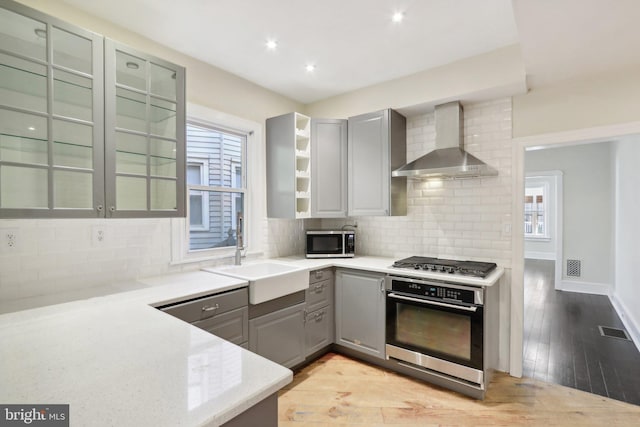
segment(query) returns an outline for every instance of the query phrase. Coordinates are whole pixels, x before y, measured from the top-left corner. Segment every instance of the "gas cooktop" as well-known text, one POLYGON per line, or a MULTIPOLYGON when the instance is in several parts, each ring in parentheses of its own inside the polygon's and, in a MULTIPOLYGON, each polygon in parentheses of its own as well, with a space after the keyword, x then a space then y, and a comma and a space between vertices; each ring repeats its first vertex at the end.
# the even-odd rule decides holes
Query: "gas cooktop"
POLYGON ((452 274, 456 273, 476 277, 484 278, 498 266, 494 263, 470 261, 462 261, 436 258, 416 256, 408 257, 394 262, 393 267, 398 268, 419 270, 439 272, 443 272, 452 274))

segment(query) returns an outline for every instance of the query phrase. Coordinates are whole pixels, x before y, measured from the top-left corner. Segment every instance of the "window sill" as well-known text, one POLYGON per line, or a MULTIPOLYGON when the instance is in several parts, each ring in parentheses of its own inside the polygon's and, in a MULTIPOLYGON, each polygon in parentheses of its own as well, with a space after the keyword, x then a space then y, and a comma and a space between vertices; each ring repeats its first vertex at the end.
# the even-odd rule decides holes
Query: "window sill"
POLYGON ((536 236, 526 236, 525 234, 525 241, 532 241, 545 242, 549 242, 553 239, 551 237, 547 237, 541 236, 540 237, 536 236))
MULTIPOLYGON (((174 260, 170 261, 169 265, 183 265, 187 264, 207 262, 216 261, 233 258, 235 257, 235 250, 224 250, 219 253, 199 256, 195 253, 193 257, 186 256, 184 259, 174 260)), ((242 257, 258 258, 263 255, 263 251, 252 251, 244 251, 242 257)))

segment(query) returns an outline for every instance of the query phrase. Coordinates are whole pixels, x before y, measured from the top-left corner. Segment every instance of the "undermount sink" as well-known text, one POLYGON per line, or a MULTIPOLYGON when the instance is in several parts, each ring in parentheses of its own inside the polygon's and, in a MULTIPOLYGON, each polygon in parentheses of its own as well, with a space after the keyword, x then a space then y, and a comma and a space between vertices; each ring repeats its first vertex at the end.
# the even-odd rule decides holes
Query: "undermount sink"
POLYGON ((306 289, 308 286, 308 274, 307 269, 282 263, 270 262, 263 262, 236 266, 224 266, 204 269, 205 271, 249 281, 249 304, 258 304, 306 289))

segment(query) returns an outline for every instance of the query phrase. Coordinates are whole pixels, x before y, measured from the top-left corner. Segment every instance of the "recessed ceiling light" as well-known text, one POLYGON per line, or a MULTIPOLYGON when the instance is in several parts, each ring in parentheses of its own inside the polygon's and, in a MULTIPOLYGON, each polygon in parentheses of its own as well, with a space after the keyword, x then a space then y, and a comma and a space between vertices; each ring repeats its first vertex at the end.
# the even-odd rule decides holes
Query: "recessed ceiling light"
POLYGON ((126 61, 126 67, 130 69, 135 70, 139 69, 139 64, 136 64, 138 63, 132 61, 128 61, 127 63, 126 61))
POLYGON ((266 44, 267 49, 271 50, 275 50, 276 49, 278 45, 277 41, 271 39, 267 41, 266 44))
POLYGON ((313 72, 315 69, 315 65, 313 64, 307 64, 305 67, 306 71, 309 72, 313 72))
POLYGON ((395 12, 392 16, 392 20, 393 22, 398 23, 402 22, 404 18, 404 13, 402 12, 395 12))
POLYGON ((30 131, 35 131, 35 127, 31 126, 29 126, 28 129, 30 131))
POLYGON ((34 31, 37 37, 42 38, 46 38, 47 33, 45 29, 37 28, 34 31))

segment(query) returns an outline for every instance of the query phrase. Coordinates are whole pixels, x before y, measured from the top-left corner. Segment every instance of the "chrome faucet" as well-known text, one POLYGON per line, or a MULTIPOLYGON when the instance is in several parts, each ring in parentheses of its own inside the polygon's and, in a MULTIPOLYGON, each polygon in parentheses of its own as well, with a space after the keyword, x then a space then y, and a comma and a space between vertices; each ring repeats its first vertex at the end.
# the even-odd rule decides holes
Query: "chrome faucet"
POLYGON ((242 212, 238 211, 236 217, 236 244, 235 261, 235 265, 241 265, 241 253, 244 249, 243 244, 243 229, 242 231, 243 219, 242 212))

